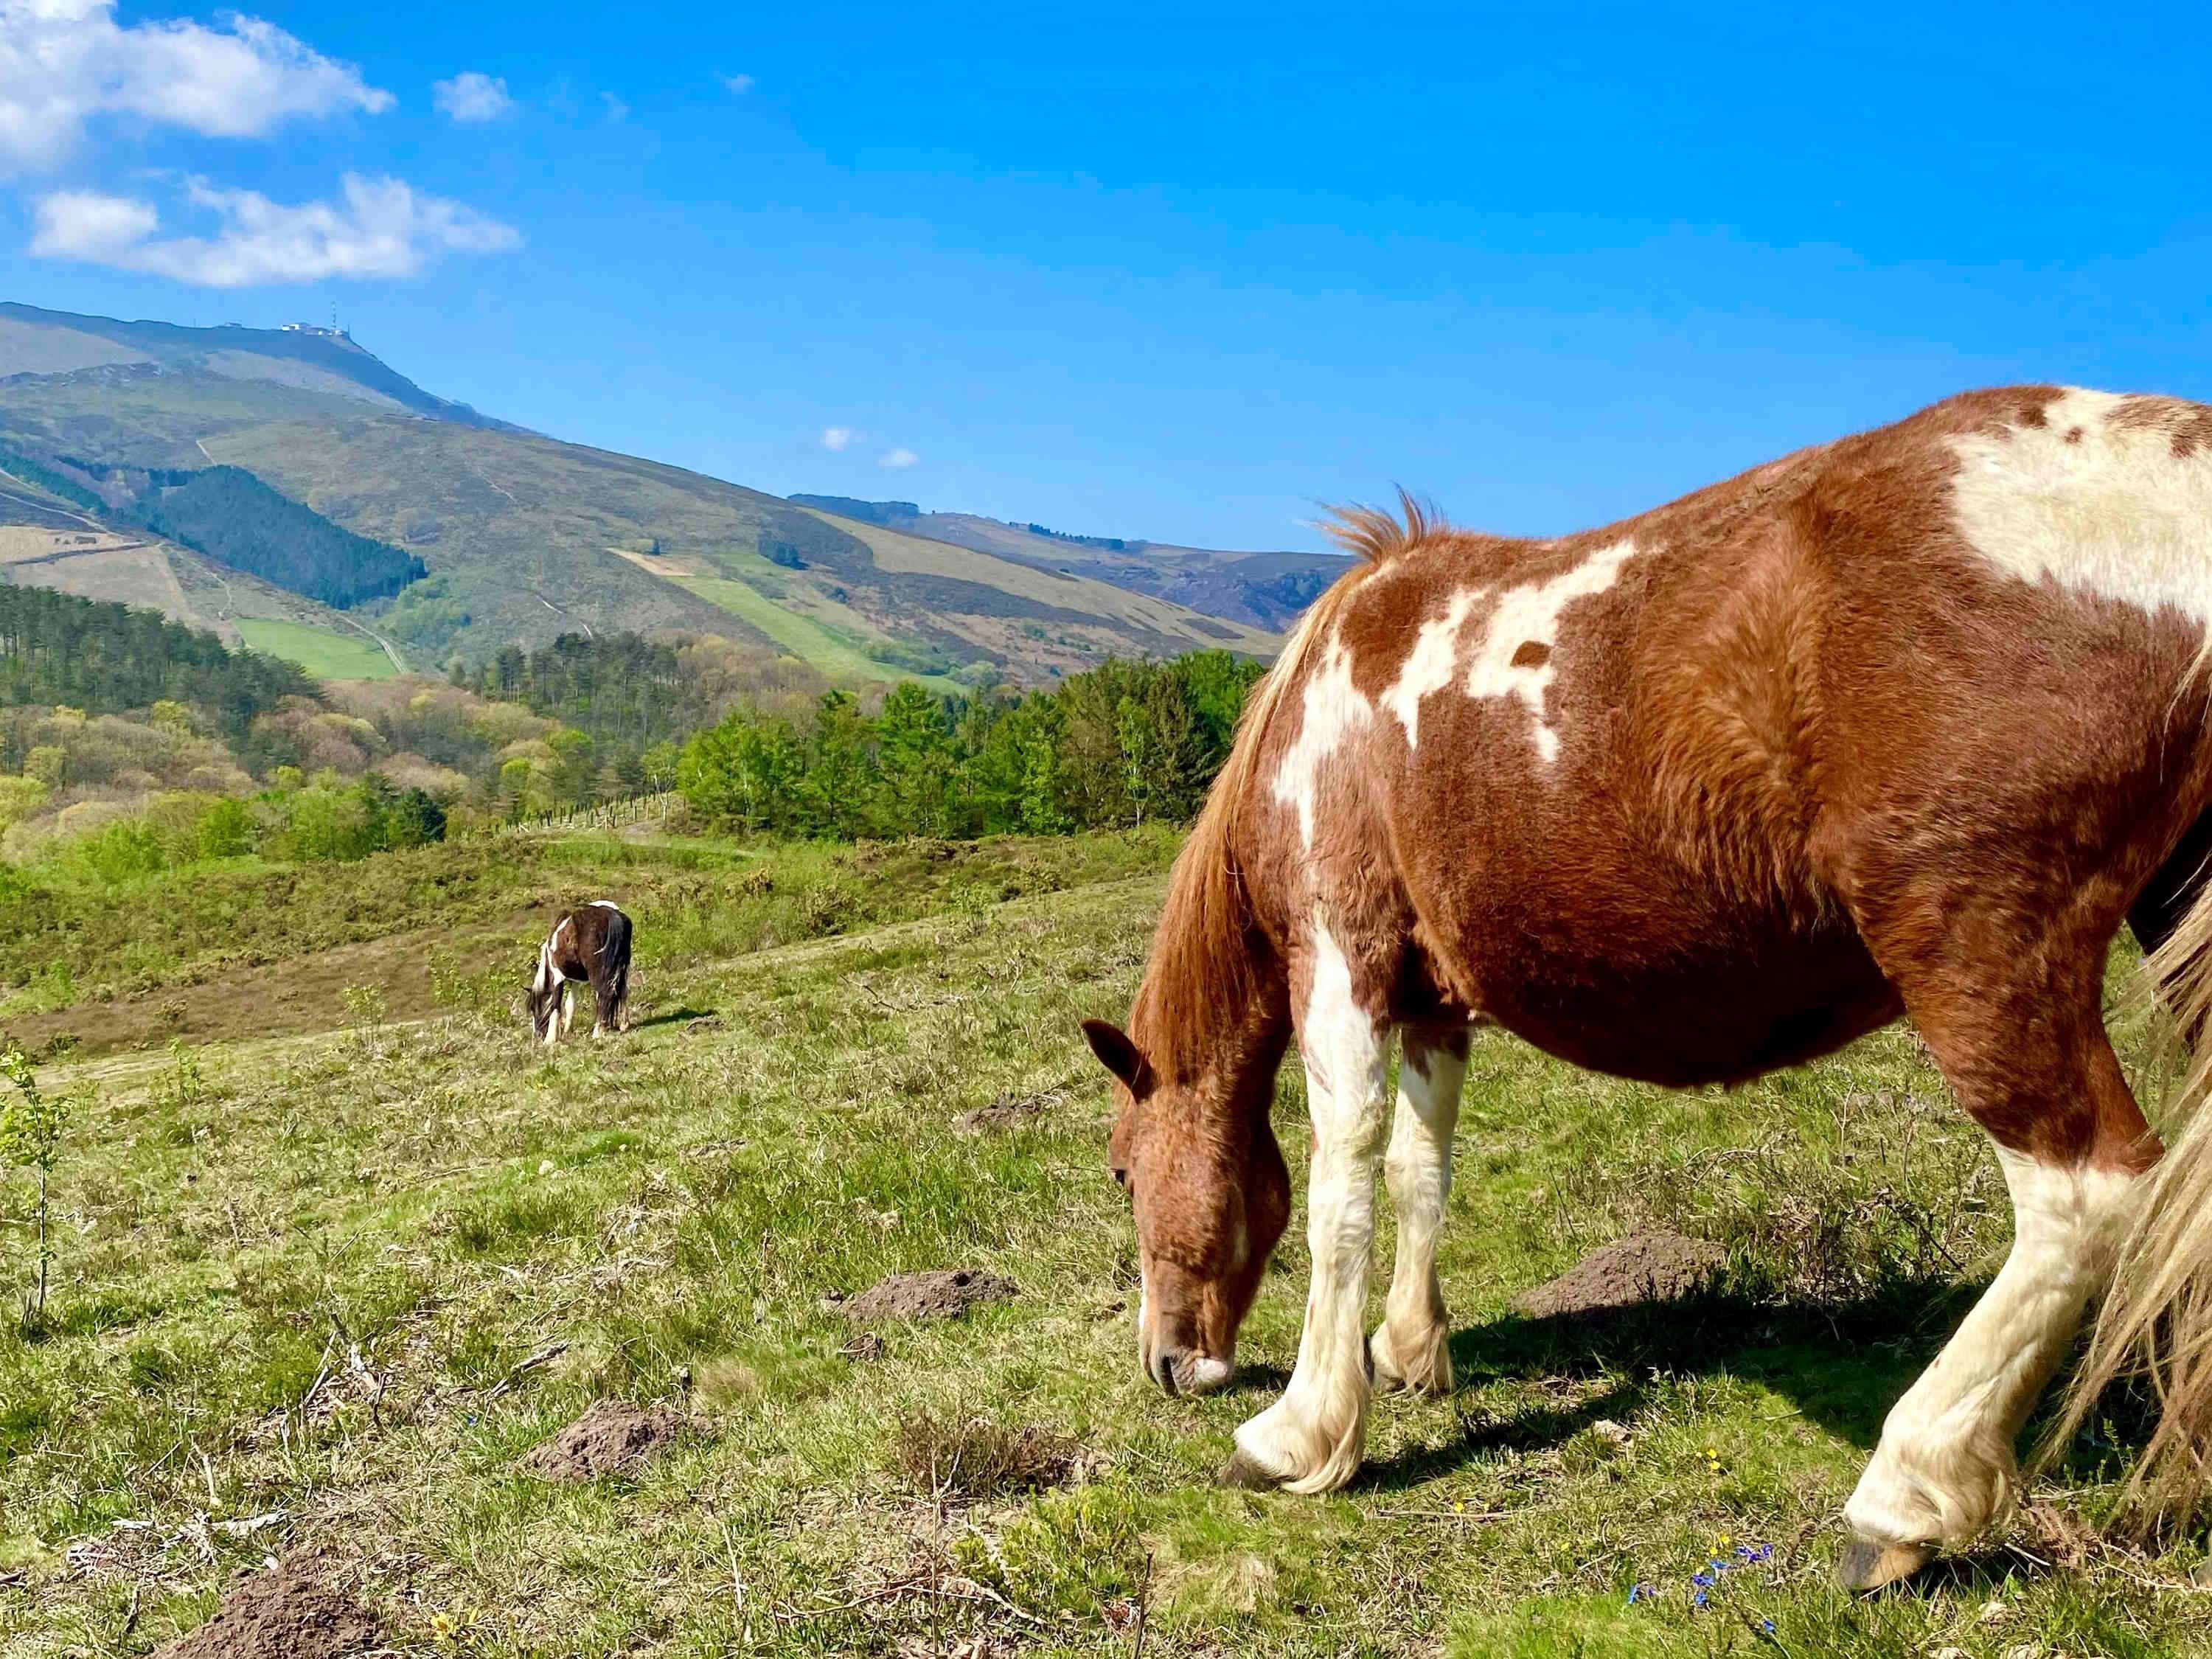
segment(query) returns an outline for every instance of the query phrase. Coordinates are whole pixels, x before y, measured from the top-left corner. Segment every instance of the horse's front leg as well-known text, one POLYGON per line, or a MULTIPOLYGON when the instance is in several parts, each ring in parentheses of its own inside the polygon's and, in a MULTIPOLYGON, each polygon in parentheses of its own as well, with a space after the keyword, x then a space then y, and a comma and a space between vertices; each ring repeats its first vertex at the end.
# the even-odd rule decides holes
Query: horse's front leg
POLYGON ((1360 1463, 1370 1388, 1364 1334, 1365 1290, 1374 1229, 1375 1180, 1388 1124, 1388 1024, 1363 1009, 1353 994, 1349 966, 1323 933, 1318 939, 1310 985, 1298 1023, 1316 1141, 1307 1189, 1311 1276, 1305 1319, 1294 1371, 1285 1394, 1273 1406, 1240 1426, 1227 1478, 1237 1484, 1282 1486, 1302 1494, 1328 1492, 1347 1482, 1360 1463))
POLYGON ((1402 1032, 1397 1111, 1385 1162, 1387 1183, 1398 1223, 1397 1250, 1383 1323, 1375 1330, 1370 1348, 1377 1387, 1443 1395, 1454 1385, 1447 1316, 1436 1267, 1436 1250, 1450 1188, 1453 1143, 1470 1039, 1464 1026, 1436 1031, 1410 1026, 1402 1032))

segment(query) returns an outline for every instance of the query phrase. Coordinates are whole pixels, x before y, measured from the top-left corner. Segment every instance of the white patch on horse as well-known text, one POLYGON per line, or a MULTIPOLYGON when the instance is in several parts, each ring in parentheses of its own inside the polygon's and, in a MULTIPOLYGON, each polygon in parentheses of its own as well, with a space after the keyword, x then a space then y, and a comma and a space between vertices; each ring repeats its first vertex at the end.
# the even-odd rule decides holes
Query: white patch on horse
POLYGON ((1350 654, 1333 633, 1318 664, 1304 684, 1301 728, 1279 766, 1272 790, 1273 799, 1297 810, 1303 843, 1310 849, 1313 842, 1320 771, 1322 764, 1351 732, 1371 720, 1373 706, 1353 685, 1350 654))
POLYGON ((615 902, 602 899, 590 902, 591 905, 595 908, 604 908, 612 910, 618 910, 619 907, 615 902))
POLYGON ((1564 609, 1572 601, 1601 594, 1613 586, 1625 565, 1639 551, 1633 539, 1625 539, 1592 551, 1580 563, 1546 580, 1505 589, 1498 594, 1467 676, 1466 692, 1472 698, 1519 697, 1534 720, 1534 740, 1540 758, 1548 764, 1557 759, 1559 735, 1546 717, 1546 694, 1557 672, 1558 636, 1564 609), (1514 660, 1524 646, 1534 643, 1543 647, 1542 661, 1530 665, 1514 660))
POLYGON ((1409 749, 1417 747, 1419 707, 1423 699, 1447 688, 1457 673, 1460 634, 1483 590, 1469 588, 1455 591, 1443 617, 1424 623, 1396 681, 1378 700, 1394 714, 1404 727, 1409 749))
POLYGON ((1986 1525, 2009 1501, 2015 1476, 2014 1440, 2045 1381, 2072 1340, 2087 1303, 2109 1279, 2120 1239, 2144 1188, 2139 1178, 2115 1171, 2044 1164, 1999 1146, 1996 1152, 2014 1207, 2014 1243, 1999 1273, 1938 1357, 1888 1413, 1879 1446, 1844 1512, 1852 1534, 1875 1543, 1915 1545, 1964 1539, 1986 1525))
POLYGON ((1979 556, 2005 574, 2137 606, 2147 613, 2170 606, 2199 625, 2212 624, 2212 452, 2175 456, 2170 433, 2155 422, 2118 424, 2108 418, 2127 398, 2070 387, 2043 409, 2045 424, 1954 438, 1950 444, 1961 463, 1953 483, 1953 514, 1960 532, 1979 556))
POLYGON ((1375 1179, 1386 1127, 1388 1030, 1360 1006, 1354 994, 1348 962, 1318 915, 1311 926, 1312 987, 1298 1026, 1316 1146, 1309 1181, 1309 1243, 1312 1266, 1305 1321, 1291 1380, 1279 1400, 1236 1431, 1239 1450, 1294 1492, 1331 1491, 1350 1479, 1360 1460, 1369 1396, 1364 1324, 1366 1279, 1374 1228, 1375 1179))

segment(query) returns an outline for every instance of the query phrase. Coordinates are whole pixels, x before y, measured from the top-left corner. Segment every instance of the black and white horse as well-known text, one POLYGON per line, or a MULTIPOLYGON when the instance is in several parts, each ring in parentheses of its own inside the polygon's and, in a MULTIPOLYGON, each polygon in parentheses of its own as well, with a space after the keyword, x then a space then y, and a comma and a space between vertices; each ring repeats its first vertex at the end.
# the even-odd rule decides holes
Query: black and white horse
POLYGON ((568 1029, 574 1012, 570 986, 587 982, 597 1003, 592 1036, 627 1028, 626 999, 632 933, 631 920, 611 901, 599 900, 565 913, 557 919, 543 945, 526 1003, 535 1036, 549 1046, 568 1029))

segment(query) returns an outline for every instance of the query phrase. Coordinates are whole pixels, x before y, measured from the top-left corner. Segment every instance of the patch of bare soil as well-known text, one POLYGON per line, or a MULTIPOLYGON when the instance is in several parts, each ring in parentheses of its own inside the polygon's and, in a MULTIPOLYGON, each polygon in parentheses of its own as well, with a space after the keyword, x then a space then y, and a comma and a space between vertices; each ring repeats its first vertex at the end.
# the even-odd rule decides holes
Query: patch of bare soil
MULTIPOLYGON (((394 1022, 426 1018, 440 1012, 432 988, 428 969, 434 951, 472 972, 515 955, 529 930, 544 927, 542 907, 490 927, 417 933, 348 945, 275 963, 226 969, 214 983, 176 986, 109 1001, 85 1003, 51 1012, 18 1016, 7 1020, 8 1033, 36 1054, 63 1035, 76 1038, 72 1057, 92 1057, 121 1050, 161 1047, 174 1037, 192 1042, 311 1033, 343 1029, 349 1022, 342 994, 350 986, 371 986, 382 992, 388 1018, 394 1022)), ((526 977, 519 973, 514 986, 519 996, 526 977)))
POLYGON ((635 1473, 648 1459, 679 1437, 684 1422, 678 1412, 661 1405, 643 1409, 623 1401, 600 1401, 569 1425, 523 1456, 522 1466, 552 1480, 582 1482, 608 1475, 635 1473))
POLYGON ((839 1310, 856 1323, 886 1318, 927 1319, 959 1317, 977 1304, 1010 1299, 1018 1292, 1010 1279, 979 1269, 940 1269, 890 1275, 867 1290, 839 1304, 839 1310))
POLYGON ((375 1614, 304 1565, 295 1561, 242 1577, 210 1619, 192 1632, 156 1650, 155 1659, 351 1659, 386 1648, 383 1627, 375 1614))
POLYGON ((1516 1312, 1531 1318, 1566 1317, 1680 1299, 1706 1288, 1727 1261, 1727 1251, 1717 1244, 1663 1231, 1638 1231, 1598 1249, 1561 1276, 1523 1293, 1511 1304, 1516 1312))

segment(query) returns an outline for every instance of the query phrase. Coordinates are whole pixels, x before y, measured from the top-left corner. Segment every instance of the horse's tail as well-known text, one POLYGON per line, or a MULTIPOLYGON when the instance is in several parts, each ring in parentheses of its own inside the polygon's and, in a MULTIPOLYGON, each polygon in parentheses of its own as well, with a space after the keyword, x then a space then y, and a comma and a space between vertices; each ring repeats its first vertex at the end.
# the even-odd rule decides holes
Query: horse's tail
POLYGON ((632 921, 624 911, 610 906, 602 963, 603 971, 611 989, 609 1014, 619 1023, 626 999, 632 939, 632 921))
POLYGON ((2202 1038, 2212 1017, 2212 881, 2204 883, 2172 933, 2149 955, 2139 990, 2164 1002, 2191 1054, 2177 1085, 2168 1081, 2161 1117, 2182 1126, 2174 1144, 2144 1176, 2131 1220, 2118 1244, 2112 1279, 2042 1457, 2045 1464, 2080 1429, 2106 1389, 2125 1376, 2147 1378, 2159 1406, 2158 1420, 2124 1489, 2124 1502, 2138 1532, 2192 1515, 2212 1484, 2212 1114, 2198 1109, 2212 1090, 2212 1042, 2202 1038))

